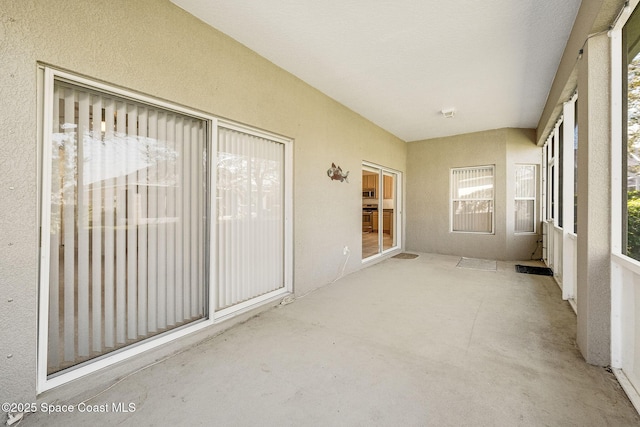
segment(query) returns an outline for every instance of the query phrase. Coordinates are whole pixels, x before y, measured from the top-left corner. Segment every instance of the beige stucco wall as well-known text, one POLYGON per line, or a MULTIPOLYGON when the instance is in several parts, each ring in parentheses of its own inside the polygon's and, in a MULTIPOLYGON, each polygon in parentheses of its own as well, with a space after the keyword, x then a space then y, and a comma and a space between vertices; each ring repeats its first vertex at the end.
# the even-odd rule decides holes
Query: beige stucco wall
POLYGON ((609 38, 605 34, 591 38, 585 45, 584 54, 578 65, 578 124, 578 163, 577 260, 577 343, 586 361, 595 365, 605 366, 611 364, 611 168, 611 149, 610 62, 611 52, 609 38))
POLYGON ((406 246, 408 250, 448 254, 487 259, 510 260, 525 260, 530 258, 537 245, 538 234, 515 234, 513 213, 515 189, 513 185, 516 163, 541 165, 541 149, 535 146, 535 131, 520 129, 499 129, 455 136, 408 143, 406 220, 408 229, 406 246), (495 165, 495 234, 450 233, 450 168, 480 166, 495 165))
POLYGON ((366 160, 405 171, 406 144, 223 34, 211 28, 166 0, 117 0, 106 2, 79 0, 38 1, 32 0, 2 0, 0 7, 0 175, 0 326, 0 401, 29 402, 35 398, 38 265, 38 231, 37 86, 37 63, 41 62, 203 111, 294 138, 294 235, 294 283, 296 293, 300 294, 333 281, 345 259, 341 249, 346 245, 353 251, 345 272, 360 268, 361 224, 361 161, 366 160), (330 181, 326 173, 332 162, 351 172, 349 183, 330 181))
MULTIPOLYGON (((542 145, 562 113, 562 106, 577 89, 578 95, 578 115, 579 135, 578 139, 577 252, 576 280, 577 286, 577 344, 588 363, 607 366, 611 361, 611 313, 612 309, 611 288, 620 284, 611 282, 611 223, 618 220, 611 217, 611 191, 618 191, 611 187, 610 169, 611 141, 611 98, 609 93, 611 72, 610 40, 607 33, 625 4, 625 0, 590 0, 582 2, 537 128, 537 142, 542 145)), ((635 347, 640 340, 620 344, 630 348, 635 347)))

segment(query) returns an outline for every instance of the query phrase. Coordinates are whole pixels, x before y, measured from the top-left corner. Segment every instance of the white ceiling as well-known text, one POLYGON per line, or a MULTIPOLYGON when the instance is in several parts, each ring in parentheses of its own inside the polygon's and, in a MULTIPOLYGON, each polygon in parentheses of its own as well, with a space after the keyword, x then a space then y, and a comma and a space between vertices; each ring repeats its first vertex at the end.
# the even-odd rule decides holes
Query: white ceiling
POLYGON ((505 127, 536 128, 548 93, 580 4, 579 0, 222 0, 171 0, 172 2, 405 141, 411 141, 505 127), (455 107, 455 118, 445 119, 439 111, 455 107))

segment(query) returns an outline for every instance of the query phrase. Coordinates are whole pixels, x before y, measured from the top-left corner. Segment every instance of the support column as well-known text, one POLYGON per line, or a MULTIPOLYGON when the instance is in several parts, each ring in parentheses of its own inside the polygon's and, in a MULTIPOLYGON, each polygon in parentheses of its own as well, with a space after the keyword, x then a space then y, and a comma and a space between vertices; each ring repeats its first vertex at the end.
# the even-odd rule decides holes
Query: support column
POLYGON ((578 68, 578 124, 579 128, 578 151, 578 176, 577 257, 577 344, 587 363, 603 366, 611 363, 611 335, 610 246, 610 212, 611 208, 610 181, 610 41, 605 33, 591 38, 586 42, 578 68))

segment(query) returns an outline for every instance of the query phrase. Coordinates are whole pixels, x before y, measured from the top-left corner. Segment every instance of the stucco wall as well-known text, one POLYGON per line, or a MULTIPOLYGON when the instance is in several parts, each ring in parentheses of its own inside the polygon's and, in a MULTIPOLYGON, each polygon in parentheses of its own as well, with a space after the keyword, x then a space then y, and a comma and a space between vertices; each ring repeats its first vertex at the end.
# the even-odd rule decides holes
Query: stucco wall
POLYGON ((412 142, 408 144, 407 176, 407 199, 406 218, 408 231, 406 246, 408 250, 448 254, 488 259, 509 260, 529 259, 536 248, 537 234, 519 235, 514 234, 514 190, 515 165, 519 163, 540 165, 542 151, 534 145, 535 135, 534 130, 512 129, 499 129, 449 137, 412 142), (450 233, 450 168, 466 167, 495 164, 495 234, 450 233))
POLYGON ((79 0, 38 1, 31 0, 3 0, 0 9, 0 175, 0 297, 0 401, 31 402, 35 396, 38 256, 38 203, 37 114, 37 63, 41 62, 216 115, 294 138, 294 225, 295 243, 294 284, 296 293, 302 293, 335 279, 345 258, 341 250, 346 244, 353 251, 346 272, 360 268, 361 226, 361 162, 366 159, 404 172, 406 159, 406 144, 223 34, 211 28, 166 0, 117 0, 106 2, 79 0), (349 184, 329 180, 325 172, 333 162, 351 172, 349 184))
POLYGON ((606 35, 591 37, 585 45, 584 54, 578 65, 578 116, 579 130, 578 163, 577 260, 577 344, 588 363, 605 366, 611 363, 611 174, 610 81, 610 41, 606 35))

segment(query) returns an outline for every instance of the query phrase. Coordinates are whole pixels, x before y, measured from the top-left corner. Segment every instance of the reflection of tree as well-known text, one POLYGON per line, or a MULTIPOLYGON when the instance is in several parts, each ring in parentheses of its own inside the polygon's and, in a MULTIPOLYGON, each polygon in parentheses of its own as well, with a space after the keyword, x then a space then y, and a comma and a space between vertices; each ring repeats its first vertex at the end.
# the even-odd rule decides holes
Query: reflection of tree
POLYGON ((640 173, 640 144, 640 53, 631 62, 628 66, 628 81, 627 132, 627 153, 629 157, 628 166, 628 176, 634 176, 640 173))
POLYGON ((634 182, 640 172, 640 156, 639 158, 640 142, 640 53, 628 64, 627 109, 627 182, 628 186, 627 209, 627 232, 626 237, 627 243, 626 254, 635 259, 640 259, 640 199, 634 182))
POLYGON ((484 214, 492 212, 492 202, 487 200, 466 200, 457 202, 456 214, 473 214, 480 213, 484 214))
MULTIPOLYGON (((178 150, 166 141, 148 137, 132 135, 115 132, 97 132, 79 129, 82 134, 82 168, 78 163, 79 149, 76 131, 54 132, 52 136, 52 180, 51 205, 60 207, 52 209, 51 220, 52 234, 60 230, 64 206, 72 206, 77 204, 77 192, 88 191, 92 187, 117 187, 117 177, 125 177, 124 184, 128 186, 132 184, 168 187, 176 187, 180 185, 175 166, 180 157, 178 150), (149 171, 144 175, 144 182, 140 182, 136 173, 143 170, 149 171)), ((91 213, 93 206, 89 205, 89 217, 94 218, 91 213)), ((120 205, 127 209, 125 198, 120 205)), ((117 206, 114 193, 114 200, 111 206, 117 206)), ((101 210, 106 205, 102 203, 101 210)))
POLYGON ((627 255, 635 259, 640 259, 640 192, 636 191, 629 191, 627 201, 627 212, 628 216, 627 231, 627 255))
POLYGON ((281 180, 280 163, 275 160, 225 152, 219 152, 217 169, 218 177, 218 197, 221 202, 218 203, 218 218, 240 219, 256 217, 261 218, 270 218, 275 217, 279 214, 281 180), (224 201, 229 199, 230 203, 224 201))

